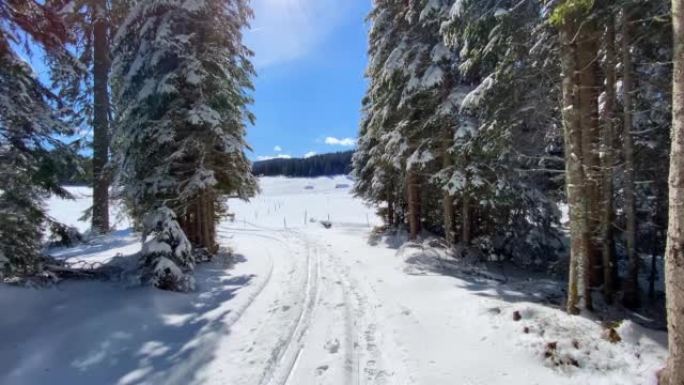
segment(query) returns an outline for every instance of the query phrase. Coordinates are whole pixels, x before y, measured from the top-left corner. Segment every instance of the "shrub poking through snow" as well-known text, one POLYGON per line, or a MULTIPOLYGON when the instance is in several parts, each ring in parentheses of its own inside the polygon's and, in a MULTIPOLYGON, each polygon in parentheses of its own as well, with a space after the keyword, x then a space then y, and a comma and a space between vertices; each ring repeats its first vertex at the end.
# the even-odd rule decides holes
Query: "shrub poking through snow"
POLYGON ((513 320, 516 321, 516 322, 521 320, 522 318, 522 317, 519 311, 514 311, 513 314, 513 320))
POLYGON ((84 238, 77 228, 60 223, 56 222, 52 222, 50 225, 50 246, 72 247, 83 242, 84 238))
POLYGON ((176 219, 174 212, 166 207, 161 207, 146 217, 144 223, 143 246, 141 252, 141 262, 143 270, 143 282, 152 284, 159 289, 185 292, 194 290, 194 279, 188 274, 194 267, 195 263, 191 245, 176 219))
POLYGON ((601 335, 601 338, 609 342, 613 343, 617 343, 621 341, 622 340, 620 336, 616 330, 614 328, 610 327, 611 328, 604 329, 601 335))

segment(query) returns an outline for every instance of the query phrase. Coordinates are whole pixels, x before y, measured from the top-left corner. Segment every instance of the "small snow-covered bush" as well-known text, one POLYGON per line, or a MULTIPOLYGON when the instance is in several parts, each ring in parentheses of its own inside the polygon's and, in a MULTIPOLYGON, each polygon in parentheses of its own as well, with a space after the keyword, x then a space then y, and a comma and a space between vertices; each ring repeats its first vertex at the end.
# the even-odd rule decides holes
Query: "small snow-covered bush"
POLYGON ((162 207, 145 217, 144 222, 143 246, 141 252, 142 275, 143 281, 164 290, 179 291, 185 292, 194 290, 194 279, 188 273, 193 270, 195 263, 191 245, 176 219, 175 213, 167 207, 162 207))

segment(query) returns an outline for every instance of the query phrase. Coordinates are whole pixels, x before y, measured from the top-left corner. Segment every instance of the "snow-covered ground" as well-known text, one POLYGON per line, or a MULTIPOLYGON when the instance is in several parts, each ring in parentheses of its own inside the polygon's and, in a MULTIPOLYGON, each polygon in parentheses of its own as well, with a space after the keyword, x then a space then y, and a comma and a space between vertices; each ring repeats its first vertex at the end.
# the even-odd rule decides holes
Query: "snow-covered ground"
MULTIPOLYGON (((350 180, 345 177, 308 179, 262 178, 262 194, 251 202, 229 202, 236 221, 224 221, 219 228, 220 242, 235 251, 235 265, 220 260, 200 266, 196 272, 198 291, 188 294, 169 293, 150 288, 128 287, 121 283, 65 282, 53 288, 39 290, 0 286, 0 309, 9 309, 0 318, 0 384, 15 385, 48 384, 105 384, 352 385, 357 384, 420 385, 643 384, 652 384, 665 356, 664 335, 625 321, 616 329, 623 341, 614 344, 600 338, 604 330, 597 322, 542 305, 515 285, 461 274, 445 275, 447 261, 441 249, 430 246, 430 242, 403 245, 400 237, 371 236, 371 228, 380 223, 373 210, 349 194, 350 180), (320 225, 320 219, 332 222, 330 230, 320 225)), ((117 254, 130 255, 141 247, 135 234, 125 229, 76 248, 56 250, 52 254, 75 261, 103 262, 117 254)), ((82 198, 75 202, 49 201, 52 216, 83 229, 88 225, 76 221, 88 203, 87 189, 77 189, 82 198)))

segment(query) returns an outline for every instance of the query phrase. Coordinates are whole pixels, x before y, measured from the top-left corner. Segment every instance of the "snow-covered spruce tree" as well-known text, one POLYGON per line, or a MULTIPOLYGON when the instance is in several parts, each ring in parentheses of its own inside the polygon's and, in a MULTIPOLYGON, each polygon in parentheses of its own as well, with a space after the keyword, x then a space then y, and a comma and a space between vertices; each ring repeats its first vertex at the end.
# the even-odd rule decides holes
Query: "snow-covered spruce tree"
POLYGON ((355 194, 368 202, 379 206, 385 204, 379 211, 389 229, 403 222, 403 217, 400 213, 404 200, 402 194, 397 194, 397 188, 399 181, 398 171, 384 159, 384 147, 379 134, 380 127, 374 125, 375 121, 370 118, 368 108, 370 104, 370 98, 365 98, 364 114, 356 150, 352 158, 352 171, 356 178, 353 190, 355 194))
POLYGON ((15 50, 16 45, 36 44, 45 52, 46 57, 60 64, 62 73, 76 70, 76 63, 64 48, 70 37, 64 25, 53 7, 33 2, 7 0, 0 3, 0 276, 35 274, 41 270, 39 259, 41 248, 43 226, 47 218, 41 201, 50 194, 68 196, 68 192, 60 188, 54 171, 60 167, 59 161, 50 150, 59 147, 62 154, 70 153, 54 136, 70 133, 70 129, 60 119, 62 110, 54 95, 40 82, 28 63, 23 60, 15 50))
POLYGON ((561 244, 557 226, 559 215, 551 195, 557 184, 552 181, 553 174, 538 170, 561 166, 563 162, 547 165, 553 157, 551 152, 558 140, 556 98, 556 73, 558 66, 554 60, 555 39, 543 24, 539 2, 530 1, 479 1, 462 0, 453 3, 448 21, 443 24, 442 31, 448 45, 459 51, 460 61, 457 70, 461 84, 472 84, 468 94, 460 99, 458 124, 452 149, 454 164, 444 179, 457 202, 461 201, 462 239, 467 241, 472 237, 474 245, 483 248, 485 252, 510 257, 521 265, 548 266, 549 258, 557 255, 561 244))
POLYGON ((374 7, 369 16, 371 27, 369 34, 369 62, 366 75, 369 81, 369 86, 364 99, 363 116, 357 149, 353 159, 353 173, 357 176, 354 191, 359 196, 372 203, 386 202, 387 206, 385 216, 389 226, 403 223, 406 202, 401 157, 405 147, 403 139, 396 129, 401 117, 397 107, 403 87, 403 78, 397 73, 399 69, 396 61, 400 51, 395 50, 405 46, 405 42, 401 43, 404 24, 405 2, 396 0, 379 0, 374 3, 374 7))
POLYGON ((245 199, 254 195, 258 188, 245 153, 245 125, 254 118, 247 108, 250 103, 251 77, 254 71, 249 61, 251 53, 242 43, 242 31, 253 13, 244 0, 146 0, 133 3, 114 40, 112 74, 113 94, 117 116, 112 144, 116 171, 116 184, 133 217, 144 227, 145 233, 154 232, 154 238, 143 250, 144 274, 160 287, 182 290, 185 278, 177 273, 192 270, 194 259, 187 242, 212 254, 217 251, 215 224, 223 208, 223 195, 228 194, 245 199))

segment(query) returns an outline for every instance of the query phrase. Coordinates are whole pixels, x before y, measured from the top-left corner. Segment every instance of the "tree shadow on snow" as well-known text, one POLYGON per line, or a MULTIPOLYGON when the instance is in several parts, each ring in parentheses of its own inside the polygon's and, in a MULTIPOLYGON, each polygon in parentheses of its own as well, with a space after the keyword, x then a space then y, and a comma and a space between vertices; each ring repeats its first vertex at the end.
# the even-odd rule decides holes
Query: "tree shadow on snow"
POLYGON ((475 263, 450 257, 446 250, 434 247, 424 247, 419 244, 404 245, 411 250, 404 250, 406 267, 405 272, 412 275, 429 275, 433 274, 451 277, 458 279, 457 285, 479 296, 500 299, 510 303, 523 302, 530 302, 542 304, 554 307, 559 307, 565 297, 565 291, 561 283, 541 276, 541 275, 530 278, 529 274, 536 275, 527 271, 527 278, 516 278, 516 268, 511 264, 503 262, 487 263, 475 263))
MULTIPOLYGON (((445 249, 438 247, 427 247, 419 243, 408 243, 400 248, 398 254, 404 256, 405 272, 412 275, 438 275, 456 278, 456 286, 467 290, 478 296, 501 300, 512 304, 524 302, 534 303, 562 310, 567 296, 566 282, 551 278, 545 273, 522 269, 509 262, 478 262, 451 256, 445 249)), ((584 314, 595 321, 613 321, 627 319, 653 330, 666 330, 666 323, 657 313, 645 308, 638 312, 630 311, 619 306, 608 306, 603 302, 600 292, 595 292, 593 296, 595 309, 593 313, 584 314)))
POLYGON ((134 233, 133 229, 129 228, 130 229, 118 230, 103 236, 98 236, 91 239, 84 243, 71 247, 66 248, 62 247, 51 248, 48 252, 56 258, 66 260, 71 258, 87 256, 111 250, 113 258, 117 249, 134 245, 140 243, 140 236, 134 233))
POLYGON ((198 291, 186 294, 166 292, 149 287, 126 289, 117 284, 97 282, 68 282, 56 288, 38 291, 18 288, 0 288, 12 292, 0 296, 0 307, 14 310, 0 320, 0 382, 7 385, 58 384, 83 385, 101 384, 134 385, 146 384, 185 385, 199 384, 198 372, 216 357, 216 348, 221 338, 231 332, 230 326, 239 316, 239 308, 230 302, 237 294, 253 284, 254 275, 231 275, 225 263, 238 263, 246 259, 239 254, 230 262, 216 261, 199 266, 195 274, 198 291))

